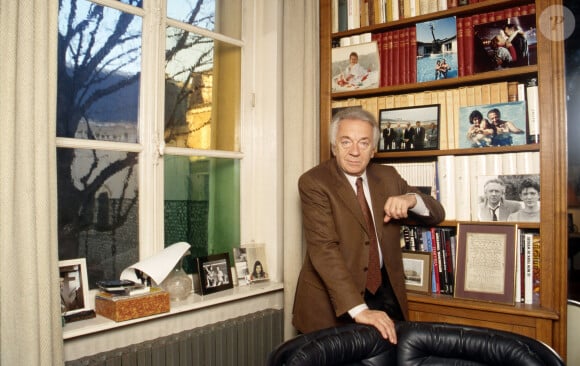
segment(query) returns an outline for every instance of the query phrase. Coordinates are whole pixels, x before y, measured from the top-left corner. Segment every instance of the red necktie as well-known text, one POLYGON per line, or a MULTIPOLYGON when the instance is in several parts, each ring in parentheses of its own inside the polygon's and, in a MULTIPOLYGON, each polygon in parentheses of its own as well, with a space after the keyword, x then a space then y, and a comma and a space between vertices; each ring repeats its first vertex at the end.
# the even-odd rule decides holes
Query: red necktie
POLYGON ((380 264, 377 237, 371 211, 365 198, 362 183, 362 178, 359 177, 356 182, 357 192, 357 199, 361 207, 367 228, 367 232, 370 240, 369 257, 367 278, 366 285, 367 290, 373 294, 376 292, 381 283, 380 264))

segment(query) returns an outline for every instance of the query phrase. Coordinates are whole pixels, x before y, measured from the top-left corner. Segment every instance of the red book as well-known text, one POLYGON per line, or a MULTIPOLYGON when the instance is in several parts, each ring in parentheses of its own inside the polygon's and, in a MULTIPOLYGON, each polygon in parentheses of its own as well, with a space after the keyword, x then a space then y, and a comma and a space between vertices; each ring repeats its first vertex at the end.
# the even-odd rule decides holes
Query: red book
POLYGON ((400 45, 400 34, 399 30, 394 30, 393 33, 392 51, 393 57, 392 68, 393 66, 392 79, 392 85, 396 85, 400 84, 400 60, 401 56, 400 45))
POLYGON ((450 9, 458 6, 458 0, 447 0, 447 8, 450 9))
POLYGON ((408 28, 404 28, 399 30, 400 36, 400 48, 401 52, 400 67, 401 65, 400 72, 400 83, 405 84, 409 83, 409 45, 410 47, 409 40, 409 35, 408 28))
POLYGON ((384 67, 385 63, 384 58, 385 60, 386 44, 386 37, 385 35, 385 40, 383 40, 383 33, 373 33, 372 36, 372 41, 376 41, 378 50, 380 66, 379 86, 381 87, 384 86, 385 71, 384 67))
POLYGON ((464 67, 464 76, 473 75, 473 69, 474 59, 473 61, 474 54, 474 50, 473 46, 474 40, 474 34, 472 20, 472 16, 468 16, 463 19, 463 32, 464 36, 463 40, 464 50, 463 60, 465 64, 464 67))
POLYGON ((409 27, 409 64, 408 62, 409 69, 409 83, 417 83, 417 52, 416 31, 416 27, 409 27))
POLYGON ((457 44, 458 50, 457 54, 458 60, 458 76, 460 77, 465 76, 464 49, 464 23, 463 18, 457 16, 456 20, 457 34, 457 44))
POLYGON ((394 56, 393 41, 394 35, 393 37, 394 31, 388 31, 387 34, 388 51, 387 56, 387 68, 386 85, 388 86, 393 85, 393 70, 394 56))
POLYGON ((441 293, 440 283, 439 272, 439 264, 437 252, 437 248, 436 239, 437 237, 436 232, 437 228, 431 228, 432 246, 433 267, 433 271, 435 280, 435 285, 436 293, 441 293))

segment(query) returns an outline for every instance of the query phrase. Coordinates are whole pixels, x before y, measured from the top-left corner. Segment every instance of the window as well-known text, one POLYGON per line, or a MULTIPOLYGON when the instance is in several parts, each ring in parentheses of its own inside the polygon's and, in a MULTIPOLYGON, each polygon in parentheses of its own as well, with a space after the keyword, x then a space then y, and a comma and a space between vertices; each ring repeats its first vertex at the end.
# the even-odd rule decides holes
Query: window
POLYGON ((240 162, 243 157, 240 146, 242 57, 242 1, 220 0, 101 0, 97 3, 87 0, 59 0, 57 134, 58 220, 59 260, 86 257, 90 288, 100 279, 118 278, 124 268, 172 243, 186 241, 192 245, 188 271, 192 270, 192 258, 214 253, 231 252, 231 248, 240 244, 240 162))

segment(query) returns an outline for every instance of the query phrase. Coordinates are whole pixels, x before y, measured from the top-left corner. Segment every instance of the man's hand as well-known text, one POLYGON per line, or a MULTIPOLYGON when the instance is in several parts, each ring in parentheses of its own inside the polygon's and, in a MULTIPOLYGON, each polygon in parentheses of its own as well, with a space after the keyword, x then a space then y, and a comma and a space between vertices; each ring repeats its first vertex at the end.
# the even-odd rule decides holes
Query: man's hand
POLYGON ((386 202, 384 208, 385 213, 384 222, 386 223, 393 219, 402 219, 408 217, 408 210, 412 208, 417 204, 417 200, 415 194, 406 194, 397 196, 389 197, 386 202))
POLYGON ((397 337, 394 323, 384 311, 365 309, 354 318, 355 322, 361 324, 365 324, 373 326, 379 331, 383 338, 387 339, 393 344, 397 344, 397 337))

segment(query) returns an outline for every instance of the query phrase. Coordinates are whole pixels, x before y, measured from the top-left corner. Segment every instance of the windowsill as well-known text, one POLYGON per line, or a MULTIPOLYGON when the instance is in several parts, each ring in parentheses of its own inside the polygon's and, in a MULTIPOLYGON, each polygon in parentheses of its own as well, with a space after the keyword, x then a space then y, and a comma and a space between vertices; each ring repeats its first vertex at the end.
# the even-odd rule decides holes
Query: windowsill
POLYGON ((202 296, 201 294, 194 293, 185 300, 171 303, 169 312, 120 322, 116 322, 112 320, 99 315, 94 318, 65 324, 63 331, 63 339, 68 339, 121 327, 154 319, 171 316, 172 315, 196 310, 242 299, 279 291, 283 289, 283 283, 268 281, 270 282, 257 283, 249 285, 239 286, 212 294, 202 296))

